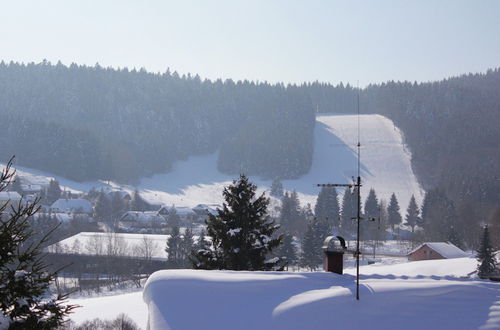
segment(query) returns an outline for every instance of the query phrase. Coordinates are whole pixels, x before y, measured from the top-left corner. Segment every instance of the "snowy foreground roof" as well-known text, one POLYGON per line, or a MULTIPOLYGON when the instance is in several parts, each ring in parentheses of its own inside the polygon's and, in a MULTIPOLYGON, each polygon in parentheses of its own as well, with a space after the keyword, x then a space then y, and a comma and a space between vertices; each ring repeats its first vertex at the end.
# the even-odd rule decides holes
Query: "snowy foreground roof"
POLYGON ((500 312, 489 313, 490 307, 500 305, 498 297, 499 284, 464 277, 476 268, 476 260, 472 258, 445 259, 391 265, 362 266, 360 301, 355 300, 355 269, 349 269, 345 275, 321 272, 294 273, 288 272, 267 272, 184 270, 166 270, 157 272, 150 276, 143 291, 143 299, 148 307, 148 315, 141 325, 150 329, 244 329, 455 329, 478 329, 485 325, 496 329, 500 324, 500 312))
POLYGON ((421 244, 419 247, 409 253, 411 254, 424 246, 427 246, 438 253, 445 258, 459 258, 468 257, 469 255, 465 252, 454 245, 450 243, 442 242, 428 242, 421 244))
POLYGON ((91 255, 107 255, 109 250, 115 251, 119 256, 138 257, 142 257, 145 243, 151 251, 151 258, 158 260, 167 260, 167 254, 165 251, 166 243, 170 235, 141 234, 119 233, 89 232, 81 232, 48 247, 47 250, 51 252, 91 255), (113 249, 107 249, 113 243, 113 249))

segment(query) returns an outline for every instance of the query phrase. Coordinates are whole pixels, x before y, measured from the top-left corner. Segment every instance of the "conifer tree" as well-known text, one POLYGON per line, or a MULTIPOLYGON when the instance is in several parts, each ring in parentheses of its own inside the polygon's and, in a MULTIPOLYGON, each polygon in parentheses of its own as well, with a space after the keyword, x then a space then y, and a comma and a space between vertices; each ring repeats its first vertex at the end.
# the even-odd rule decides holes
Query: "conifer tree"
POLYGON ((139 211, 143 212, 148 210, 149 209, 149 205, 140 195, 139 190, 135 189, 132 196, 130 208, 134 211, 139 211))
POLYGON ((301 266, 307 268, 312 271, 316 270, 318 266, 322 261, 322 253, 321 248, 323 241, 318 234, 319 230, 319 224, 318 219, 312 219, 308 224, 305 234, 302 241, 302 253, 300 261, 301 266))
POLYGON ((112 213, 111 204, 109 199, 103 191, 100 191, 95 204, 94 209, 94 214, 97 220, 100 221, 109 221, 112 213))
POLYGON ((391 198, 387 209, 388 213, 388 221, 391 227, 391 230, 394 234, 394 227, 402 222, 402 217, 401 217, 399 204, 396 197, 395 193, 391 194, 391 198))
POLYGON ((182 260, 182 267, 187 268, 191 268, 192 265, 190 259, 193 249, 193 237, 192 232, 190 228, 186 228, 186 229, 183 236, 179 246, 182 260))
POLYGON ((111 214, 114 219, 118 219, 122 216, 126 209, 126 204, 121 195, 118 191, 116 191, 112 193, 110 208, 111 206, 111 214))
POLYGON ((293 240, 293 236, 289 235, 290 234, 285 234, 283 237, 283 242, 281 246, 277 249, 277 255, 284 258, 284 260, 287 266, 295 265, 298 261, 297 250, 294 244, 293 240))
POLYGON ((478 269, 477 267, 478 272, 478 276, 482 277, 486 277, 491 274, 492 274, 495 269, 495 263, 496 265, 494 254, 494 250, 491 244, 489 235, 488 226, 485 226, 483 232, 479 248, 477 252, 477 258, 479 262, 478 269))
POLYGON ((281 182, 278 178, 275 178, 272 183, 270 190, 270 195, 277 198, 282 198, 284 193, 283 186, 281 182))
POLYGON ((179 226, 173 226, 171 231, 170 236, 167 241, 166 251, 168 255, 167 259, 169 263, 172 268, 177 268, 182 267, 183 259, 183 252, 181 247, 182 245, 182 238, 180 234, 179 226))
MULTIPOLYGON (((33 241, 34 229, 29 226, 29 218, 34 216, 39 208, 35 203, 18 203, 13 210, 6 211, 6 206, 0 206, 0 329, 54 329, 62 326, 67 316, 76 306, 62 304, 68 295, 52 296, 49 292, 49 286, 55 279, 57 274, 48 270, 48 266, 43 262, 42 249, 49 239, 51 232, 48 233, 39 240, 33 241)), ((0 174, 0 191, 4 191, 11 181, 14 173, 11 169, 11 161, 0 174)))
POLYGON ((217 209, 218 215, 209 214, 207 225, 208 235, 212 240, 212 249, 203 251, 196 254, 193 263, 195 268, 212 269, 255 270, 271 270, 280 267, 281 260, 277 258, 266 260, 268 255, 281 244, 282 237, 273 237, 278 228, 267 214, 267 207, 270 201, 263 195, 255 197, 257 187, 249 181, 245 175, 240 175, 239 179, 234 180, 232 184, 224 189, 223 194, 225 200, 222 209, 217 209))
POLYGON ((420 221, 420 216, 419 218, 420 211, 417 205, 413 193, 412 195, 407 209, 407 213, 405 219, 407 225, 411 227, 412 231, 412 233, 414 232, 414 228, 417 226, 420 221))
POLYGON ((280 215, 279 220, 282 230, 293 235, 300 236, 301 234, 301 227, 303 218, 301 215, 300 204, 297 193, 294 191, 290 193, 286 191, 284 195, 283 195, 280 215))
POLYGON ((342 201, 341 220, 341 231, 344 236, 350 236, 354 235, 356 221, 352 219, 357 216, 357 192, 355 188, 352 193, 349 189, 345 189, 342 201))
POLYGON ((49 187, 47 189, 46 199, 48 204, 52 204, 53 203, 61 197, 62 191, 57 180, 52 179, 49 183, 49 187))
POLYGON ((167 222, 168 226, 172 227, 179 227, 181 224, 181 219, 176 210, 175 206, 172 206, 169 210, 167 218, 167 222))
POLYGON ((364 216, 367 221, 363 221, 361 227, 361 237, 364 239, 373 239, 377 238, 379 223, 380 212, 379 210, 378 199, 375 190, 371 188, 368 195, 364 205, 364 216))
POLYGON ((318 219, 322 219, 327 221, 330 231, 338 230, 339 226, 340 214, 338 196, 335 187, 331 187, 323 186, 318 195, 314 211, 315 215, 318 219))
POLYGON ((208 250, 210 249, 210 245, 206 240, 205 231, 203 230, 201 230, 200 234, 194 245, 193 250, 193 254, 195 254, 200 250, 208 250))

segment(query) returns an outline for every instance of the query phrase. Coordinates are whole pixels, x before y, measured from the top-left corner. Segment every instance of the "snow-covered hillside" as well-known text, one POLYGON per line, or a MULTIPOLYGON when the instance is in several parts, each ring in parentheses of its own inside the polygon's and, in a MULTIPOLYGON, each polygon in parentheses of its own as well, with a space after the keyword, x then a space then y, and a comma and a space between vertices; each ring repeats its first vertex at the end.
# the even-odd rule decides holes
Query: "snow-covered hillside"
MULTIPOLYGON (((409 151, 405 149, 401 133, 391 120, 379 115, 361 115, 360 119, 361 129, 361 172, 363 187, 362 192, 364 200, 370 188, 375 188, 379 197, 387 200, 394 191, 400 202, 401 211, 405 210, 411 195, 414 194, 418 202, 422 201, 423 193, 411 168, 409 151)), ((356 115, 342 115, 324 114, 317 116, 313 161, 310 172, 296 180, 287 180, 283 182, 285 189, 298 191, 302 204, 309 203, 313 206, 319 189, 315 184, 322 183, 347 183, 352 181, 352 177, 357 175, 357 158, 356 151, 358 119, 356 115)), ((184 161, 177 162, 171 172, 142 179, 138 187, 143 196, 148 200, 155 203, 182 206, 194 206, 200 203, 209 204, 220 204, 222 200, 222 189, 236 177, 220 173, 217 169, 217 153, 210 155, 191 157, 184 161)), ((68 190, 85 191, 93 187, 98 188, 109 186, 104 182, 90 182, 78 183, 56 177, 68 190)), ((48 177, 55 177, 36 171, 20 168, 18 173, 34 183, 48 183, 48 177)), ((271 181, 252 178, 262 192, 270 187, 271 181)), ((126 191, 133 191, 133 186, 122 186, 126 191)), ((117 186, 111 182, 110 186, 117 186)))
POLYGON ((176 270, 168 270, 155 273, 148 280, 143 293, 139 292, 98 298, 74 299, 69 302, 83 305, 71 318, 78 323, 97 316, 110 319, 123 312, 133 318, 144 329, 148 321, 152 329, 361 329, 500 329, 500 284, 465 276, 476 269, 477 261, 472 258, 421 261, 391 265, 370 265, 361 267, 360 301, 355 300, 354 268, 346 269, 345 275, 321 272, 255 272, 176 270))

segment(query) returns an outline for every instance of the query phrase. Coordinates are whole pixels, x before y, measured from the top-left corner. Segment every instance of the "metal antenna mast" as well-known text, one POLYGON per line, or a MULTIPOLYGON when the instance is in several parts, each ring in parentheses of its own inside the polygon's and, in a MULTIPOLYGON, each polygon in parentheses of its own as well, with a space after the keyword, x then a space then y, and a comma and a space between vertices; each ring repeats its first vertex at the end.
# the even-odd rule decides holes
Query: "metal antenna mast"
POLYGON ((358 162, 357 191, 357 232, 356 255, 356 299, 359 300, 359 269, 360 247, 360 225, 361 215, 360 190, 361 186, 360 169, 360 145, 361 147, 360 140, 360 113, 359 90, 359 84, 358 82, 357 93, 357 134, 357 141, 358 162))
MULTIPOLYGON (((357 171, 357 179, 355 183, 349 184, 329 184, 331 183, 323 184, 317 184, 318 187, 343 187, 357 189, 357 216, 352 218, 353 220, 357 220, 357 229, 356 246, 356 250, 354 253, 356 257, 356 299, 359 300, 359 268, 360 246, 360 222, 363 218, 361 216, 360 187, 361 189, 360 164, 360 146, 361 148, 360 139, 360 109, 359 88, 358 84, 357 99, 357 152, 358 156, 357 171)), ((346 189, 345 194, 350 192, 346 189)))

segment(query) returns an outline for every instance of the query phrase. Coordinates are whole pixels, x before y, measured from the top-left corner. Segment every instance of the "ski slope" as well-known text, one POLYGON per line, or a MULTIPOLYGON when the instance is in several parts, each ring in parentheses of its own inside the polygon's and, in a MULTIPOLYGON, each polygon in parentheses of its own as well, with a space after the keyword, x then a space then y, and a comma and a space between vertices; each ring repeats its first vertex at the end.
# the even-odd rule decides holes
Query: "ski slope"
MULTIPOLYGON (((192 207, 198 204, 220 204, 222 200, 222 190, 236 177, 222 173, 217 170, 217 153, 207 155, 190 157, 186 160, 176 162, 169 173, 157 174, 151 177, 142 179, 137 187, 116 184, 99 181, 78 183, 63 178, 24 168, 18 168, 19 174, 35 184, 48 184, 49 179, 55 177, 65 189, 75 191, 86 191, 93 187, 97 189, 114 187, 131 192, 138 187, 143 197, 152 203, 192 207)), ((402 134, 392 121, 380 115, 360 115, 360 123, 362 196, 364 201, 370 188, 374 188, 379 198, 389 200, 391 193, 396 192, 402 213, 406 210, 410 197, 414 194, 418 203, 422 202, 423 192, 411 168, 411 153, 405 148, 402 134)), ((314 149, 312 166, 309 173, 296 180, 284 180, 283 185, 286 190, 296 190, 303 205, 310 203, 313 207, 319 190, 317 183, 350 183, 357 174, 357 130, 358 116, 352 115, 320 114, 317 118, 314 134, 314 149)), ((268 190, 272 182, 256 177, 250 179, 259 186, 259 193, 268 190)))
POLYGON ((364 329, 500 329, 500 283, 466 277, 476 269, 477 261, 471 257, 458 259, 420 261, 391 265, 376 264, 361 267, 360 302, 355 300, 355 268, 346 269, 345 275, 321 272, 259 272, 237 271, 169 270, 156 272, 148 279, 143 292, 126 293, 121 295, 92 298, 71 299, 69 303, 76 303, 82 306, 71 317, 77 324, 96 317, 112 319, 122 312, 128 315, 145 329, 149 323, 150 329, 364 329))

